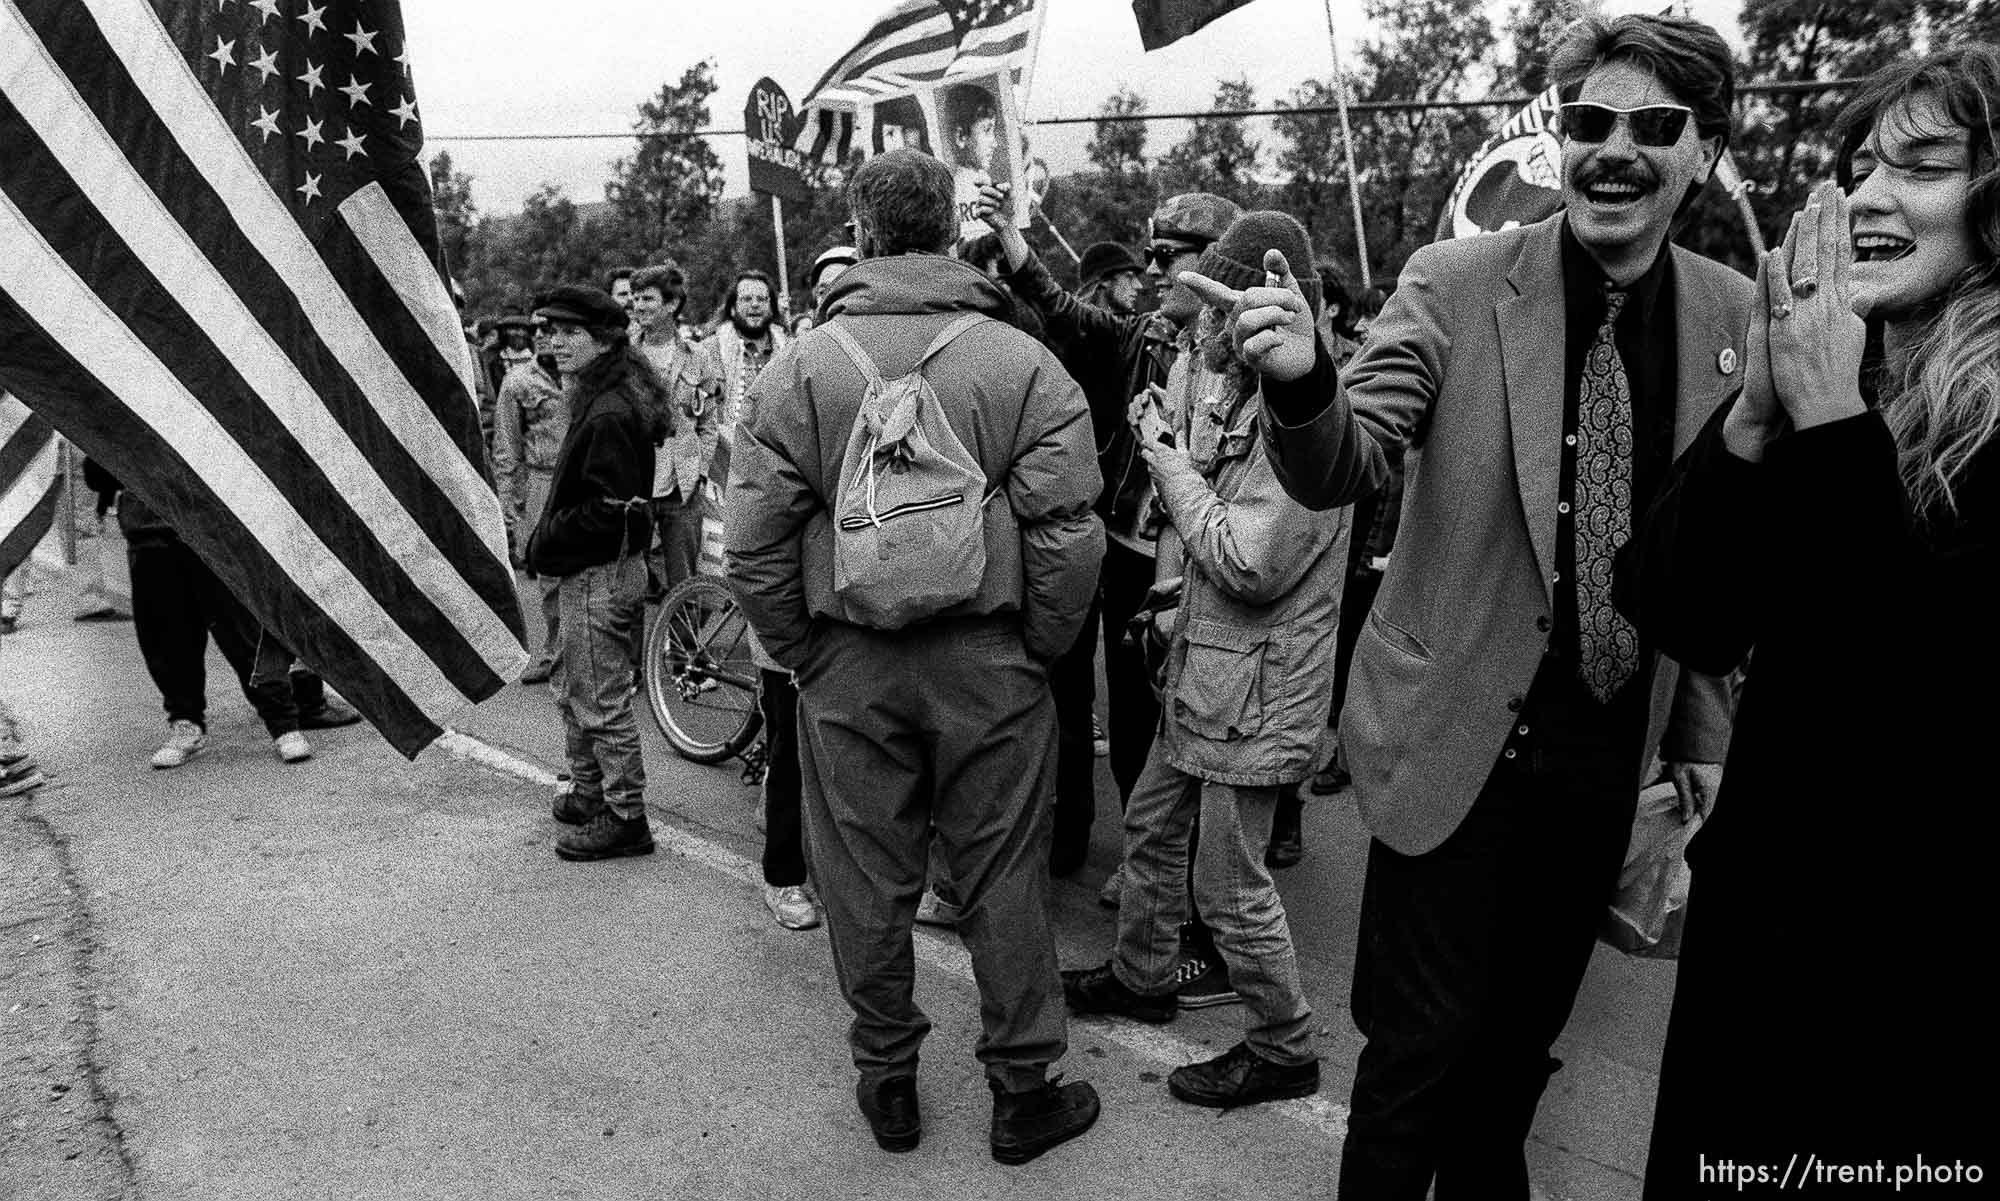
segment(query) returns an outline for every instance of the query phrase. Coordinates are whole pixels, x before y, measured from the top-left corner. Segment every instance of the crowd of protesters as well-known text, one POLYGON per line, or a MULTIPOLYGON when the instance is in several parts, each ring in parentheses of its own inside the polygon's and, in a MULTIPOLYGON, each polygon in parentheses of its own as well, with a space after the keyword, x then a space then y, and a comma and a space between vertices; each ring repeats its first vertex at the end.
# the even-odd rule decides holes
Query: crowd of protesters
MULTIPOLYGON (((1006 218, 1006 185, 978 187, 990 234, 962 242, 953 168, 914 149, 879 154, 849 176, 852 242, 817 255, 797 319, 766 273, 745 267, 710 327, 689 324, 682 271, 663 262, 561 287, 476 331, 483 422, 513 551, 541 596, 539 652, 523 681, 552 687, 566 732, 567 775, 552 804, 566 860, 651 853, 634 699, 646 605, 700 569, 703 499, 721 494, 725 577, 755 637, 767 727, 765 905, 785 928, 827 927, 851 1025, 859 1111, 881 1149, 906 1152, 921 1139, 912 922, 946 909, 975 965, 995 1159, 1020 1164, 1090 1129, 1101 1106, 1090 1083, 1053 1077, 1072 1013, 1167 1023, 1188 1007, 1241 1003, 1243 1041, 1168 1078, 1173 1098, 1217 1109, 1309 1096, 1321 1088, 1314 1019, 1273 872, 1300 860, 1305 794, 1349 794, 1370 834, 1350 1006, 1361 1035, 1339 1179, 1342 1198, 1528 1197, 1523 1149, 1651 786, 1670 791, 1694 875, 1645 1195, 1708 1196, 1711 1163, 1766 1164, 1817 1149, 1856 1161, 1967 1157, 1982 1121, 1963 1093, 1995 1068, 1972 949, 1991 825, 1978 758, 1996 709, 1977 694, 1996 664, 1995 448, 2000 422, 2000 50, 1974 43, 1884 68, 1847 107, 1836 170, 1750 281, 1670 240, 1729 140, 1733 54, 1714 29, 1679 17, 1579 21, 1556 51, 1565 211, 1538 223, 1420 249, 1389 294, 1353 290, 1294 218, 1199 192, 1162 199, 1139 246, 1090 245, 1067 291, 1006 218), (1121 864, 1101 890, 1117 931, 1095 962, 1059 966, 1048 913, 1049 879, 1083 870, 1105 744, 1122 817, 1121 864)), ((287 735, 340 712, 126 501, 136 616, 175 731, 155 765, 200 749, 200 645, 213 632, 288 760, 287 735)))

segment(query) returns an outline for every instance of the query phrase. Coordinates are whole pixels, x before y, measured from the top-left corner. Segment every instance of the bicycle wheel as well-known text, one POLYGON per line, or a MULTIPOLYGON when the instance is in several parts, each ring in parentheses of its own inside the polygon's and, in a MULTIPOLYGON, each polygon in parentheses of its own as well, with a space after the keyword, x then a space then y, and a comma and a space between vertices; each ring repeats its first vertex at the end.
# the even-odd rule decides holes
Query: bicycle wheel
POLYGON ((663 735, 683 758, 703 764, 721 763, 748 748, 760 729, 759 670, 751 660, 748 626, 725 586, 713 577, 694 576, 674 587, 663 600, 645 644, 645 680, 652 713, 663 735))

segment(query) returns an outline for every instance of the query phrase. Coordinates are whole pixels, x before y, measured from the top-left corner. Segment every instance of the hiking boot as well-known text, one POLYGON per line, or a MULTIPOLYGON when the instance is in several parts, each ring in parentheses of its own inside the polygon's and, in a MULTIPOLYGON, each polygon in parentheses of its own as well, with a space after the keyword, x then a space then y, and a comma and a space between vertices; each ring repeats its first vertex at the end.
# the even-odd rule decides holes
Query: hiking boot
POLYGON ((1262 1057, 1241 1042, 1219 1056, 1173 1070, 1168 1079, 1170 1093, 1180 1101, 1211 1108, 1225 1108, 1309 1096, 1319 1091, 1320 1073, 1317 1059, 1300 1065, 1280 1065, 1262 1057))
POLYGON ((553 797, 551 815, 559 823, 575 826, 583 826, 606 810, 601 799, 580 797, 575 794, 572 780, 566 777, 558 780, 553 797))
POLYGON ((645 815, 625 820, 607 807, 591 816, 585 825, 557 840, 555 849, 557 856, 570 861, 591 861, 619 857, 649 855, 656 847, 645 815))
POLYGON ((1287 796, 1281 796, 1276 807, 1272 829, 1264 856, 1265 867, 1273 869, 1285 869, 1295 865, 1303 858, 1302 815, 1302 802, 1295 792, 1287 796))
POLYGON ((957 901, 947 899, 936 887, 929 887, 922 896, 914 918, 917 923, 936 926, 955 927, 963 914, 957 901))
POLYGON ((1056 1146, 1087 1131, 1099 1117, 1100 1103, 1094 1088, 1087 1082, 1063 1084, 1059 1077, 1024 1093, 1004 1091, 997 1081, 988 1080, 994 1095, 990 1140, 992 1158, 1004 1165, 1024 1164, 1056 1146))
POLYGON ((313 749, 302 733, 298 731, 290 731, 273 738, 274 751, 284 763, 298 763, 312 757, 313 749))
POLYGON ((788 930, 805 930, 817 927, 820 923, 820 915, 814 903, 801 886, 779 886, 765 885, 763 889, 764 903, 778 925, 788 930))
POLYGON ((1173 977, 1175 988, 1173 996, 1179 1008, 1192 1010, 1240 1002, 1241 998, 1230 983, 1226 967, 1220 959, 1188 954, 1177 967, 1173 977))
POLYGON ((337 728, 355 724, 363 720, 356 710, 337 699, 327 697, 318 705, 309 709, 301 709, 298 716, 300 730, 316 730, 337 728))
POLYGON ((1177 1013, 1174 995, 1147 996, 1133 991, 1115 976, 1109 962, 1094 968, 1060 972, 1065 1000, 1072 1011, 1081 1014, 1114 1014, 1153 1024, 1169 1023, 1177 1013))
POLYGON ((205 732, 202 727, 193 721, 179 719, 170 723, 170 734, 168 739, 152 756, 150 762, 154 769, 171 769, 181 766, 204 749, 206 740, 205 732))
POLYGON ((1353 778, 1337 756, 1315 773, 1308 782, 1307 791, 1320 796, 1333 795, 1349 787, 1353 778))
POLYGON ((921 1123, 914 1076, 893 1076, 872 1085, 864 1080, 857 1084, 857 1101, 879 1147, 894 1154, 916 1149, 921 1137, 921 1123))

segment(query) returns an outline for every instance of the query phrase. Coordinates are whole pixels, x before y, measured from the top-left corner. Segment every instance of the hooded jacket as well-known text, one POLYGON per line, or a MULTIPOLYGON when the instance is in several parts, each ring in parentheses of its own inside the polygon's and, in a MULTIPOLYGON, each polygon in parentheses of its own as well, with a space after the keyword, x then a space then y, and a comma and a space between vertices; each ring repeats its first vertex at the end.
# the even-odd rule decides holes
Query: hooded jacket
POLYGON ((561 577, 618 560, 626 554, 644 552, 652 534, 646 504, 652 493, 655 447, 669 432, 665 391, 646 364, 622 339, 563 385, 571 420, 559 451, 547 502, 529 542, 525 556, 529 568, 539 574, 561 577))
POLYGON ((757 378, 736 433, 724 522, 729 580, 749 621, 772 659, 794 671, 810 660, 813 619, 834 619, 841 610, 833 591, 831 509, 846 444, 867 385, 824 325, 840 321, 890 380, 907 373, 935 336, 962 312, 978 312, 997 319, 966 331, 924 369, 953 429, 999 494, 985 508, 986 569, 977 594, 939 618, 1020 614, 1027 653, 1045 662, 1070 648, 1087 614, 1103 549, 1103 525, 1090 509, 1103 482, 1095 464, 1089 415, 1080 389, 1048 350, 1004 322, 1009 299, 976 268, 933 254, 863 260, 840 277, 823 306, 825 321, 778 353, 757 378))

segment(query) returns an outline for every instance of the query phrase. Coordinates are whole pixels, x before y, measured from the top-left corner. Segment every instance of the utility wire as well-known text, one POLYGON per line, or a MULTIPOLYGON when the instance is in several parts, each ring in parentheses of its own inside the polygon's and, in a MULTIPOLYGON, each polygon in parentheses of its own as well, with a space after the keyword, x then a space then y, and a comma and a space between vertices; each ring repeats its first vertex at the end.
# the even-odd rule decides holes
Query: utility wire
MULTIPOLYGON (((1237 110, 1196 110, 1162 113, 1110 114, 1040 118, 1032 123, 1038 126, 1188 120, 1216 117, 1239 118, 1291 115, 1306 116, 1338 114, 1339 106, 1321 105, 1237 110)), ((743 136, 746 130, 714 128, 697 130, 506 134, 496 133, 456 134, 425 133, 427 142, 503 142, 619 140, 694 136, 709 137, 743 136)), ((1535 98, 1523 95, 1469 100, 1427 101, 1355 101, 1346 106, 1349 112, 1396 112, 1430 110, 1469 110, 1489 108, 1520 108, 1535 98)), ((1824 81, 1781 82, 1745 85, 1737 89, 1738 97, 1805 94, 1846 89, 1866 82, 1856 77, 1824 81)))

